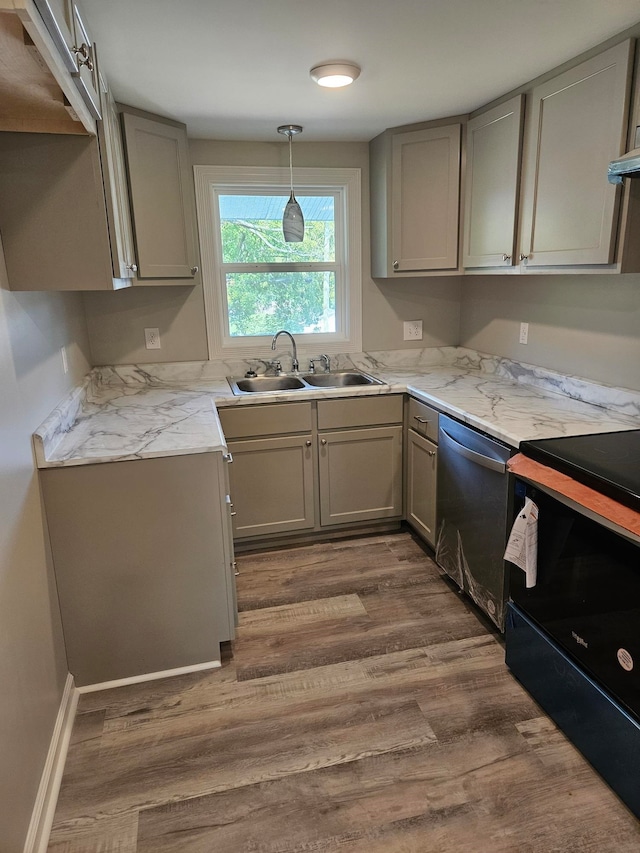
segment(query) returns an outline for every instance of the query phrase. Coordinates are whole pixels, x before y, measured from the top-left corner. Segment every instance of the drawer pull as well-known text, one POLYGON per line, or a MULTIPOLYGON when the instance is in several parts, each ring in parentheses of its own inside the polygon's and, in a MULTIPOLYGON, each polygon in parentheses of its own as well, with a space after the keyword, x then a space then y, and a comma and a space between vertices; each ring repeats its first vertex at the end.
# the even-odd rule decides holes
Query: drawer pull
POLYGON ((416 415, 415 414, 414 418, 417 422, 421 424, 425 424, 429 423, 429 420, 425 418, 420 417, 416 415))

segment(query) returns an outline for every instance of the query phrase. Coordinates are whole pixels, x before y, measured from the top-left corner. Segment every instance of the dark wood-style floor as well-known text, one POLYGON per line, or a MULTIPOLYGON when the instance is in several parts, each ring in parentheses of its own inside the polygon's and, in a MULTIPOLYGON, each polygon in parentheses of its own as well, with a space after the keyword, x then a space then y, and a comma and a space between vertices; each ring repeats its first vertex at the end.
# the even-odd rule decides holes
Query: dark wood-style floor
POLYGON ((82 696, 48 850, 60 853, 290 853, 297 851, 347 853, 639 853, 640 824, 508 673, 500 641, 438 573, 431 559, 406 532, 240 556, 238 586, 241 615, 238 636, 221 669, 82 696))

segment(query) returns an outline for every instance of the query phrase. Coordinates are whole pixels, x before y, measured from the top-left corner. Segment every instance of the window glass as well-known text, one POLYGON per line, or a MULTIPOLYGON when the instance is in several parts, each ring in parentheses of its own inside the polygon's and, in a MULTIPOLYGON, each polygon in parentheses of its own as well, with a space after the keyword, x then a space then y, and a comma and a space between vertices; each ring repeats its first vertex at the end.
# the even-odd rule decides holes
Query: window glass
POLYGON ((335 205, 333 196, 295 196, 302 210, 305 222, 304 240, 300 243, 285 243, 282 232, 282 216, 289 195, 246 195, 218 195, 222 245, 223 264, 252 263, 276 263, 333 262, 335 258, 335 205))
POLYGON ((273 335, 275 329, 284 328, 295 334, 312 334, 333 333, 336 329, 335 298, 335 273, 326 271, 284 272, 253 273, 235 272, 226 274, 226 285, 229 333, 231 337, 273 335))

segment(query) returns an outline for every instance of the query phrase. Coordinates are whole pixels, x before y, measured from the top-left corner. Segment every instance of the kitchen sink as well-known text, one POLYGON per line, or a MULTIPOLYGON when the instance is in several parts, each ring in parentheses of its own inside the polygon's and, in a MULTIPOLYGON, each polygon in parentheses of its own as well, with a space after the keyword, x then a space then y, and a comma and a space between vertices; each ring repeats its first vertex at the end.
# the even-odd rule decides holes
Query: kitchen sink
POLYGON ((383 385, 382 381, 359 371, 336 371, 320 373, 292 374, 272 376, 238 377, 226 377, 234 395, 302 390, 311 390, 315 388, 335 388, 377 385, 383 385))
POLYGON ((358 371, 337 371, 333 372, 306 374, 302 377, 305 382, 314 387, 346 387, 383 384, 380 380, 358 371))
POLYGON ((285 375, 281 376, 262 376, 239 378, 228 378, 229 383, 234 394, 245 393, 255 393, 296 390, 307 388, 304 382, 299 378, 295 376, 285 375))

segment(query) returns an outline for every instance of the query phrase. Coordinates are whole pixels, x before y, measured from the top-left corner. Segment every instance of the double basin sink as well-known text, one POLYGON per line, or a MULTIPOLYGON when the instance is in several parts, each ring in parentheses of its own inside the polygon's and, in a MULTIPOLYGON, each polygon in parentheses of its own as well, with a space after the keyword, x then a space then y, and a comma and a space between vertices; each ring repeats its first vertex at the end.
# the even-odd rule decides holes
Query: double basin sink
POLYGON ((291 374, 268 376, 263 375, 243 378, 228 377, 227 379, 234 395, 302 390, 311 390, 317 388, 338 388, 377 385, 384 385, 382 381, 360 371, 332 371, 321 373, 291 374))

